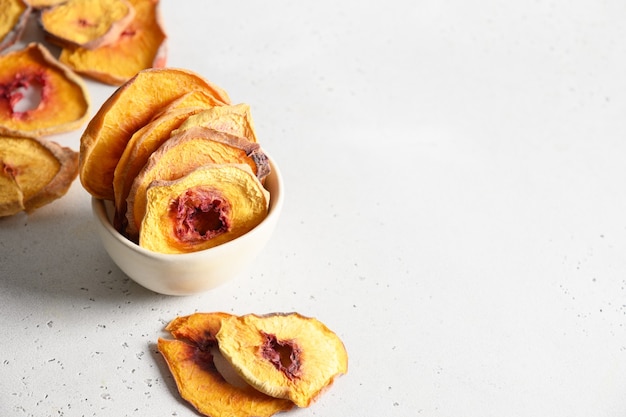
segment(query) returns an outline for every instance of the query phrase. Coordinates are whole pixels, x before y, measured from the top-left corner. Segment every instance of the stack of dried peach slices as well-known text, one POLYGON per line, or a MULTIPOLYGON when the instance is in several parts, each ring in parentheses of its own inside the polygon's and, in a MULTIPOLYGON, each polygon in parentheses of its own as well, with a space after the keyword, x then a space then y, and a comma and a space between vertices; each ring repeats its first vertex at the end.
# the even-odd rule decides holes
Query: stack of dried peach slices
POLYGON ((150 250, 161 253, 187 253, 210 248, 234 239, 253 229, 267 216, 270 196, 263 184, 270 171, 269 159, 258 143, 248 105, 244 103, 234 105, 225 91, 191 71, 177 68, 145 69, 118 88, 105 102, 89 123, 81 137, 79 175, 84 188, 95 198, 114 201, 114 227, 129 239, 150 250))
POLYGON ((211 313, 197 313, 175 319, 165 327, 175 339, 160 338, 157 345, 173 376, 180 394, 202 414, 214 417, 268 417, 276 413, 289 410, 295 406, 308 407, 333 383, 336 377, 346 373, 348 368, 348 355, 340 338, 317 319, 303 316, 297 313, 237 316, 221 312, 211 313), (216 354, 222 356, 244 383, 230 382, 219 372, 214 358, 216 354))

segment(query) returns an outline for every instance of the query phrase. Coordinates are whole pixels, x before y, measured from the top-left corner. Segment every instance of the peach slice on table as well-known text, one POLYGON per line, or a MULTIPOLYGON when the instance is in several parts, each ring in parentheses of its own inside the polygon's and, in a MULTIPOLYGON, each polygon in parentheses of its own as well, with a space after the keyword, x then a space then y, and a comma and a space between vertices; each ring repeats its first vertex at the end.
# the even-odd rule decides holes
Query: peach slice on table
POLYGON ((129 0, 135 11, 135 17, 125 28, 114 42, 106 45, 91 49, 79 46, 65 45, 60 53, 59 60, 80 74, 109 85, 120 85, 132 78, 139 71, 149 68, 161 68, 165 66, 166 58, 166 35, 160 18, 158 0, 129 0))
POLYGON ((259 145, 242 138, 206 128, 194 127, 172 137, 150 156, 147 163, 134 180, 127 199, 127 235, 132 240, 136 239, 146 211, 147 203, 146 191, 151 183, 156 180, 171 181, 180 178, 200 166, 212 163, 217 164, 226 164, 231 163, 248 165, 253 173, 261 182, 269 174, 270 170, 269 160, 259 145))
POLYGON ((214 99, 216 105, 230 103, 230 99, 225 91, 196 74, 188 70, 169 68, 162 69, 147 69, 140 72, 117 89, 104 103, 88 124, 80 140, 80 179, 84 188, 96 198, 114 200, 113 179, 118 162, 134 132, 146 124, 166 106, 186 93, 195 90, 201 90, 214 99))
POLYGON ((23 33, 32 10, 29 4, 24 2, 23 0, 4 0, 2 3, 2 10, 0 13, 0 51, 4 50, 15 44, 19 40, 23 33))
POLYGON ((55 6, 47 8, 41 11, 39 18, 42 28, 52 41, 61 45, 74 45, 89 49, 93 49, 115 43, 126 28, 135 18, 135 8, 126 0, 67 0, 66 2, 55 6))
POLYGON ((158 253, 187 253, 212 248, 241 236, 256 227, 267 215, 270 196, 248 165, 226 164, 210 164, 198 168, 177 180, 171 181, 153 181, 146 191, 146 212, 141 225, 139 239, 140 246, 158 253))
POLYGON ((31 43, 22 49, 13 51, 0 56, 0 126, 31 136, 40 136, 60 133, 76 129, 84 123, 89 115, 90 101, 84 81, 63 64, 59 63, 43 44, 31 43))
POLYGON ((2 132, 0 136, 0 216, 12 215, 22 211, 29 213, 65 195, 78 173, 78 153, 68 148, 53 142, 26 136, 12 135, 2 132))
POLYGON ((317 319, 303 316, 297 313, 282 314, 276 313, 262 316, 252 314, 241 316, 232 316, 223 320, 219 331, 216 336, 221 353, 233 367, 247 382, 258 390, 274 397, 289 399, 300 407, 307 407, 327 388, 331 385, 336 377, 348 371, 348 355, 340 338, 317 319))
POLYGON ((159 338, 157 345, 173 377, 181 397, 188 402, 201 414, 214 417, 269 417, 279 412, 287 411, 293 408, 294 404, 288 400, 272 398, 247 385, 234 385, 228 382, 218 370, 213 354, 217 348, 215 336, 219 331, 222 320, 231 316, 225 313, 198 313, 174 319, 166 328, 176 339, 159 338))
MULTIPOLYGON (((179 127, 178 131, 182 131, 195 126, 207 127, 216 130, 232 134, 237 136, 244 137, 252 142, 258 142, 256 135, 254 124, 251 114, 249 105, 245 103, 240 103, 235 105, 215 106, 207 109, 197 114, 191 116, 179 127)), ((173 134, 179 133, 175 131, 173 134)))

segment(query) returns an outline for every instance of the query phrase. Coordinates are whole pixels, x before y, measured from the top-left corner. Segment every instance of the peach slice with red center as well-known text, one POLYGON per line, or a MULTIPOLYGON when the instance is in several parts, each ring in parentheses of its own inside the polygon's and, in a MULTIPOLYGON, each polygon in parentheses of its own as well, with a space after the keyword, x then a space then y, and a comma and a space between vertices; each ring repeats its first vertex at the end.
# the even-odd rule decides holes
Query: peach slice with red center
POLYGON ((27 24, 28 19, 31 14, 32 8, 22 0, 6 0, 2 2, 2 11, 0 14, 0 51, 8 48, 13 45, 19 40, 23 33, 27 24))
POLYGON ((258 144, 232 135, 206 128, 194 127, 170 138, 161 147, 151 154, 146 164, 134 180, 127 199, 127 234, 131 240, 135 240, 146 212, 147 202, 146 192, 152 181, 158 180, 171 181, 182 177, 198 167, 212 163, 217 164, 227 164, 231 163, 248 165, 261 182, 269 174, 270 170, 269 160, 258 144))
POLYGON ((67 0, 66 2, 43 10, 40 14, 39 20, 44 31, 52 41, 61 45, 73 45, 83 47, 87 49, 93 49, 111 44, 116 42, 135 16, 135 8, 126 0, 101 0, 97 1, 87 0, 67 0))
POLYGON ((40 136, 60 133, 76 129, 85 122, 89 114, 90 101, 86 87, 82 79, 65 66, 58 62, 42 44, 32 43, 22 49, 0 55, 0 127, 33 136, 40 136))
POLYGON ((59 60, 77 72, 101 82, 112 85, 120 85, 132 78, 137 72, 149 68, 161 68, 165 66, 167 52, 166 47, 166 36, 161 20, 157 0, 129 0, 135 11, 135 17, 124 29, 115 41, 106 45, 91 49, 79 46, 65 45, 60 54, 59 60))
POLYGON ((317 319, 303 316, 297 313, 281 314, 233 316, 223 320, 220 330, 216 336, 220 351, 241 377, 258 390, 273 397, 289 399, 300 407, 307 407, 327 388, 331 385, 336 377, 348 371, 348 357, 344 345, 338 336, 317 319))
POLYGON ((214 354, 217 344, 215 337, 220 328, 222 320, 231 316, 225 313, 198 313, 185 317, 178 317, 165 328, 176 338, 172 340, 159 338, 157 346, 159 351, 163 356, 175 382, 180 395, 202 414, 214 417, 269 417, 279 412, 290 410, 295 405, 288 400, 272 398, 247 385, 240 386, 229 383, 218 370, 214 360, 214 354))
POLYGON ((239 237, 253 229, 266 217, 269 205, 269 193, 253 173, 248 165, 226 164, 210 164, 198 168, 174 181, 153 181, 146 190, 146 212, 140 228, 139 246, 160 253, 187 253, 211 248, 239 237))
POLYGON ((230 100, 226 92, 193 72, 181 69, 167 68, 143 70, 119 88, 109 97, 90 121, 81 137, 80 152, 80 179, 84 188, 95 198, 114 200, 115 196, 113 185, 115 169, 130 139, 135 132, 146 124, 166 106, 190 91, 201 90, 213 99, 215 105, 229 104, 230 100))

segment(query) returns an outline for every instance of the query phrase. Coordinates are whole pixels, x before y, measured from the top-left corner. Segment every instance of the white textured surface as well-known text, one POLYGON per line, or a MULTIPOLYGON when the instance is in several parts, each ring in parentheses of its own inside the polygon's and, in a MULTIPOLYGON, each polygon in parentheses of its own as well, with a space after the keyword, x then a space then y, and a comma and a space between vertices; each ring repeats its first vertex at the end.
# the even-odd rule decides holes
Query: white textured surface
MULTIPOLYGON (((582 416, 622 417, 626 414, 626 84, 626 4, 621 1, 562 0, 517 2, 444 0, 219 2, 162 0, 164 23, 170 36, 169 65, 193 69, 227 90, 234 102, 250 103, 260 140, 282 167, 287 195, 281 222, 264 253, 243 275, 211 292, 183 298, 156 295, 131 282, 110 261, 96 236, 89 197, 77 181, 65 198, 32 214, 0 219, 0 416, 191 416, 198 415, 180 399, 154 343, 173 317, 200 311, 252 312, 295 311, 321 319, 343 338, 350 356, 350 370, 314 406, 286 414, 297 416, 582 416)), ((90 82, 94 104, 97 108, 113 89, 90 82)), ((80 131, 56 139, 77 149, 80 131)))

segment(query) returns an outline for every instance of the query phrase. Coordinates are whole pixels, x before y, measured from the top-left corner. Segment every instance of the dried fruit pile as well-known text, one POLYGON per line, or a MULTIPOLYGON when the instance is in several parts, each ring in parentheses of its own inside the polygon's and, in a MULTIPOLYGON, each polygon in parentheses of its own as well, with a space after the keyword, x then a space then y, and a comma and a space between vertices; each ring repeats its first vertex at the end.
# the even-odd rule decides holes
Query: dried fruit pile
POLYGON ((0 56, 0 148, 0 216, 9 216, 22 211, 30 212, 65 195, 78 173, 78 153, 40 136, 64 132, 77 128, 87 119, 90 105, 88 94, 82 79, 60 63, 42 45, 33 43, 21 50, 8 53, 0 56), (37 88, 40 96, 39 103, 32 107, 22 107, 27 87, 37 88))
POLYGON ((79 175, 84 188, 94 197, 113 201, 115 208, 114 227, 144 248, 163 253, 184 253, 210 248, 240 236, 258 225, 267 215, 270 196, 262 184, 270 171, 269 160, 257 141, 249 106, 245 104, 232 105, 226 92, 193 72, 176 68, 144 69, 117 89, 102 106, 90 121, 81 138, 79 175))
POLYGON ((178 388, 180 395, 204 415, 215 417, 225 416, 236 417, 268 417, 276 413, 289 410, 295 406, 308 408, 333 382, 336 377, 347 372, 348 358, 345 348, 339 337, 318 320, 295 313, 284 314, 276 313, 262 316, 252 315, 237 316, 219 312, 215 313, 197 313, 175 319, 165 327, 176 339, 158 339, 158 348, 165 359, 178 388), (229 383, 218 369, 213 357, 218 353, 223 357, 245 384, 229 383))
POLYGON ((47 41, 60 47, 59 61, 76 72, 100 82, 116 86, 125 82, 142 69, 165 66, 166 57, 166 35, 162 25, 159 10, 159 0, 0 0, 0 51, 8 48, 20 40, 30 18, 35 17, 47 41))
POLYGON ((65 147, 60 154, 58 144, 41 137, 77 129, 87 120, 90 108, 89 95, 80 74, 104 83, 117 86, 127 81, 141 69, 165 66, 165 35, 160 19, 157 0, 0 0, 0 139, 3 143, 0 149, 0 216, 8 216, 24 210, 29 212, 64 195, 78 174, 78 164, 71 162, 78 159, 78 154, 65 147), (59 57, 55 57, 43 43, 30 43, 21 49, 6 51, 20 40, 30 19, 36 19, 47 41, 60 47, 59 57), (56 166, 56 175, 47 177, 53 183, 44 183, 34 168, 42 158, 51 166, 56 166), (29 200, 34 195, 40 195, 36 204, 29 200), (29 143, 28 148, 17 144, 29 143), (39 189, 33 189, 35 183, 39 189), (31 145, 36 142, 41 146, 31 145))

